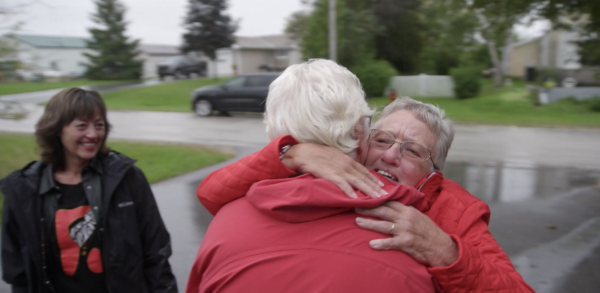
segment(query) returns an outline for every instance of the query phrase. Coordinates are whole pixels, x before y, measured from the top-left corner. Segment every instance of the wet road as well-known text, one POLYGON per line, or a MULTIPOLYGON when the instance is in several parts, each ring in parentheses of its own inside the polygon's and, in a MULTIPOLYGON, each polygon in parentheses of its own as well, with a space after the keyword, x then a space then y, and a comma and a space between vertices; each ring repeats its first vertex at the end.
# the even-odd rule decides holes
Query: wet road
MULTIPOLYGON (((445 176, 461 184, 472 193, 488 203, 492 211, 490 227, 495 237, 530 285, 538 292, 597 292, 600 287, 600 255, 600 151, 600 130, 582 129, 551 129, 487 126, 457 126, 456 138, 449 155, 445 176)), ((198 202, 195 196, 195 189, 202 178, 214 170, 260 148, 268 142, 259 114, 242 114, 231 117, 197 117, 192 113, 171 113, 111 111, 108 117, 114 127, 112 138, 235 146, 239 156, 230 161, 152 185, 161 213, 172 236, 173 254, 171 260, 181 291, 185 288, 188 273, 211 217, 198 202)), ((29 106, 27 115, 19 120, 0 119, 0 131, 32 133, 35 123, 41 114, 41 107, 29 106)))

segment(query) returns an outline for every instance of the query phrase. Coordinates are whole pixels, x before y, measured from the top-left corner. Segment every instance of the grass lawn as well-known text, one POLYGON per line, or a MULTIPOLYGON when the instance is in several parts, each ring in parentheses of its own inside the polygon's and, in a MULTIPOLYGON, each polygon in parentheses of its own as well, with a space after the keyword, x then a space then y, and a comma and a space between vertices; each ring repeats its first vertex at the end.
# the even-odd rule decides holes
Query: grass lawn
POLYGON ((190 102, 191 92, 195 89, 203 86, 219 84, 228 79, 228 77, 215 79, 211 78, 193 79, 174 82, 145 87, 120 90, 104 93, 102 95, 109 109, 157 111, 187 112, 192 111, 190 102))
POLYGON ((121 83, 124 81, 102 81, 80 80, 73 80, 75 81, 53 82, 20 82, 0 83, 0 95, 4 95, 21 93, 39 91, 69 87, 102 84, 117 83, 121 83))
MULTIPOLYGON (((155 143, 143 143, 116 141, 112 141, 107 144, 113 149, 137 160, 136 165, 143 170, 149 182, 152 183, 221 162, 230 158, 234 155, 230 153, 224 153, 198 145, 159 144, 155 143)), ((36 152, 37 148, 34 136, 30 134, 26 135, 18 134, 0 133, 0 174, 0 178, 3 178, 13 171, 22 168, 28 163, 39 158, 36 152)), ((3 201, 3 196, 0 192, 0 214, 3 201)))
MULTIPOLYGON (((482 82, 482 91, 478 97, 463 100, 452 98, 416 98, 421 101, 437 105, 446 111, 447 115, 457 123, 466 124, 486 124, 522 126, 565 127, 600 127, 600 112, 590 112, 585 105, 568 100, 564 100, 541 106, 534 106, 528 98, 528 90, 523 82, 515 81, 511 87, 495 88, 488 79, 482 82)), ((370 106, 386 106, 389 102, 389 97, 368 99, 370 106)))

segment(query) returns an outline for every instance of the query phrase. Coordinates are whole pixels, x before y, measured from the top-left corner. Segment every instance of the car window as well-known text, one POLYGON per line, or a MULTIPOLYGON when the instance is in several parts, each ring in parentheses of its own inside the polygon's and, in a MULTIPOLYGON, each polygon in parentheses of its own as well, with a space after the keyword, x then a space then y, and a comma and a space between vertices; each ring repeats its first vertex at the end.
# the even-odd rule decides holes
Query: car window
POLYGON ((251 87, 268 87, 275 78, 274 76, 248 76, 246 80, 246 86, 251 87))
POLYGON ((245 77, 236 77, 224 83, 223 85, 231 89, 240 88, 244 87, 245 79, 245 77))

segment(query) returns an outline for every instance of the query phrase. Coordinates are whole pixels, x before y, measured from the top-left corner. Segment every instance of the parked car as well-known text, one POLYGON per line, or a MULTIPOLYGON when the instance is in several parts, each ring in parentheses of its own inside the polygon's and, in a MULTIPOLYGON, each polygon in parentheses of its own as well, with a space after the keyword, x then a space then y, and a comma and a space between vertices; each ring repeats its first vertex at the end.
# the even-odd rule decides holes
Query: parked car
POLYGON ((184 77, 189 78, 192 73, 194 73, 200 76, 205 76, 207 67, 206 62, 197 60, 192 58, 188 56, 176 56, 168 59, 162 64, 157 67, 159 78, 162 80, 166 76, 172 76, 177 79, 184 77))
POLYGON ((198 116, 210 116, 215 110, 225 114, 230 111, 264 112, 265 106, 265 102, 271 82, 277 78, 280 73, 269 72, 267 73, 256 73, 239 75, 230 79, 219 85, 201 87, 192 92, 191 102, 192 108, 198 116))

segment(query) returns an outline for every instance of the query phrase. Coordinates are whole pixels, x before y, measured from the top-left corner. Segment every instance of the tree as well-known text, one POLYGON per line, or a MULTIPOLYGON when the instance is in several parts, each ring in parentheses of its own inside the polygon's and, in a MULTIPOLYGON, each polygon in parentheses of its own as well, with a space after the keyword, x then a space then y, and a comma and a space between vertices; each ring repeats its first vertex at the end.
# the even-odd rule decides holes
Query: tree
POLYGON ((286 19, 286 26, 284 30, 285 33, 290 35, 292 39, 296 40, 300 38, 302 31, 305 27, 309 17, 309 14, 303 11, 296 11, 286 19))
POLYGON ((189 0, 188 9, 188 13, 184 21, 184 27, 186 31, 183 36, 184 43, 181 49, 185 53, 193 51, 201 51, 214 62, 216 58, 216 50, 223 48, 229 47, 236 41, 233 34, 237 29, 237 23, 233 21, 228 15, 224 14, 227 4, 227 0, 189 0))
MULTIPOLYGON (((477 51, 478 45, 475 35, 478 22, 477 18, 470 12, 464 4, 457 1, 439 0, 424 0, 419 10, 420 22, 423 23, 422 35, 423 43, 423 49, 420 56, 420 68, 422 72, 430 74, 448 75, 451 69, 458 66, 463 58, 475 59, 475 56, 463 56, 466 55, 475 55, 477 51)), ((486 64, 490 62, 482 62, 486 64)), ((484 64, 480 65, 484 68, 484 64)))
MULTIPOLYGON (((413 72, 417 70, 419 53, 422 48, 420 31, 422 26, 419 22, 417 11, 419 0, 337 0, 338 55, 340 63, 349 66, 361 60, 383 59, 388 61, 398 70, 402 72, 413 72)), ((328 16, 328 0, 316 0, 314 1, 303 1, 312 7, 311 13, 296 12, 288 20, 286 32, 300 35, 300 42, 304 56, 328 58, 327 38, 328 16)))
POLYGON ((124 19, 125 9, 124 5, 117 0, 96 0, 95 3, 97 11, 92 16, 92 20, 100 27, 88 29, 92 35, 92 40, 86 41, 87 47, 94 51, 92 54, 88 53, 83 54, 90 60, 85 65, 87 69, 85 76, 90 79, 97 80, 121 80, 140 79, 142 75, 142 69, 143 61, 135 59, 140 53, 137 49, 139 40, 130 40, 125 34, 127 23, 124 19))
POLYGON ((377 22, 381 29, 375 36, 375 40, 376 58, 389 61, 399 72, 406 73, 417 73, 419 56, 421 51, 424 47, 421 33, 427 23, 423 22, 419 19, 419 9, 421 0, 371 0, 367 1, 363 0, 347 0, 356 4, 349 4, 358 9, 363 5, 372 11, 377 22))
POLYGON ((530 13, 530 6, 522 0, 498 0, 494 1, 478 0, 469 0, 470 6, 477 17, 479 22, 478 29, 479 36, 484 39, 489 51, 491 59, 495 69, 494 74, 494 83, 496 87, 502 86, 504 74, 502 70, 502 60, 507 56, 503 56, 503 49, 511 42, 513 26, 523 20, 525 16, 530 13))
MULTIPOLYGON (((348 7, 345 1, 338 0, 336 10, 338 52, 338 63, 339 63, 349 68, 366 60, 370 60, 374 59, 376 53, 374 43, 374 36, 379 32, 380 28, 371 10, 365 9, 352 9, 348 7)), ((304 58, 308 59, 313 58, 328 58, 329 54, 328 37, 328 0, 318 0, 312 3, 313 9, 311 13, 308 17, 305 25, 301 26, 300 34, 301 38, 299 42, 304 58)))
MULTIPOLYGON (((19 28, 23 25, 23 21, 15 21, 11 18, 19 14, 23 12, 21 11, 29 4, 23 4, 10 6, 2 4, 0 4, 0 31, 4 31, 7 32, 6 36, 9 36, 13 33, 19 30, 19 28)), ((0 59, 9 58, 15 57, 16 50, 15 43, 9 38, 0 38, 0 59)))

